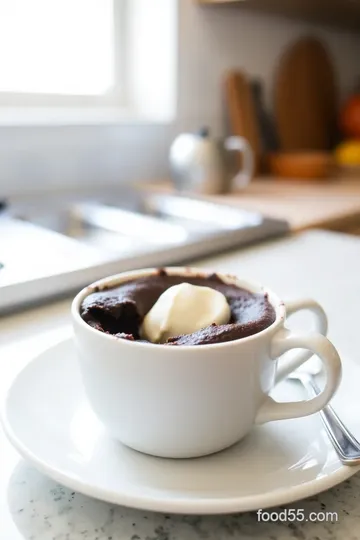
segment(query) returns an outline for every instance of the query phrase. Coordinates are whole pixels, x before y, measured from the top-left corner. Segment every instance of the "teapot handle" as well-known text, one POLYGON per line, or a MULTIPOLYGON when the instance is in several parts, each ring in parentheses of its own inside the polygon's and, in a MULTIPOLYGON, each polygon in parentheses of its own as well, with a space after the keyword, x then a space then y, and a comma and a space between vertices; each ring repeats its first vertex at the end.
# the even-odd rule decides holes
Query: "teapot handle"
POLYGON ((245 188, 250 182, 254 174, 254 159, 253 152, 250 145, 246 139, 242 137, 236 136, 231 136, 226 139, 224 143, 225 149, 229 151, 234 151, 232 150, 240 151, 243 155, 243 166, 241 171, 237 173, 232 182, 236 187, 241 188, 245 188))

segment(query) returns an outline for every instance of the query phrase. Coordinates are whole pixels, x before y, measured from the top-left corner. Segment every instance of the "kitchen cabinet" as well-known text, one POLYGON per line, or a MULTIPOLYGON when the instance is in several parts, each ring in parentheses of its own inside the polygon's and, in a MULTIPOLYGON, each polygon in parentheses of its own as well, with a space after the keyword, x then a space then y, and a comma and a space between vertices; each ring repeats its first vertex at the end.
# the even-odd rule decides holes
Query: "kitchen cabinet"
POLYGON ((260 11, 267 13, 279 14, 300 20, 332 25, 339 28, 350 29, 360 33, 360 0, 258 0, 196 0, 203 4, 224 5, 236 4, 241 9, 260 11))

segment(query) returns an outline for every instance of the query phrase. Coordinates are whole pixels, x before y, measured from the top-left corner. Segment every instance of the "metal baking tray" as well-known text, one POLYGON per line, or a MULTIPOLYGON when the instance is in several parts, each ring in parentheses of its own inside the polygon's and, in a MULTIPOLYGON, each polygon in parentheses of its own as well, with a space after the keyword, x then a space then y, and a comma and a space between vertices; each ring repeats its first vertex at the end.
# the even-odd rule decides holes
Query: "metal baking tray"
POLYGON ((9 206, 0 219, 0 262, 3 266, 0 270, 0 311, 5 311, 31 303, 45 300, 74 291, 96 279, 110 274, 143 267, 179 264, 267 238, 286 234, 290 228, 285 221, 268 218, 258 213, 194 198, 125 189, 110 195, 64 198, 59 197, 19 203, 9 206))

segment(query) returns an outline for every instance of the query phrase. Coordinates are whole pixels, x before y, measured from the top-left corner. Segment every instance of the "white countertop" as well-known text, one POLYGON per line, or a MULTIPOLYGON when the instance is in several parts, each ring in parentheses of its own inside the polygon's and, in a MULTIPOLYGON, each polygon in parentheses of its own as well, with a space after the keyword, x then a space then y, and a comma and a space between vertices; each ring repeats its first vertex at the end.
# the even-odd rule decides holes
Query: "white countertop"
MULTIPOLYGON (((112 506, 72 492, 40 474, 17 455, 0 430, 0 540, 200 540, 252 539, 287 540, 292 538, 314 540, 360 540, 360 476, 357 475, 334 489, 291 506, 309 511, 329 510, 339 512, 338 523, 257 523, 255 513, 224 517, 164 516, 112 506)), ((330 324, 330 337, 344 358, 357 356, 360 343, 359 320, 360 288, 360 239, 335 233, 314 231, 291 238, 284 239, 203 261, 201 265, 216 270, 228 271, 266 284, 284 298, 313 297, 323 305, 329 316, 330 324)), ((34 355, 42 351, 50 344, 71 334, 69 310, 70 299, 0 319, 0 398, 16 372, 34 355)), ((300 318, 297 322, 300 327, 303 323, 300 318)))

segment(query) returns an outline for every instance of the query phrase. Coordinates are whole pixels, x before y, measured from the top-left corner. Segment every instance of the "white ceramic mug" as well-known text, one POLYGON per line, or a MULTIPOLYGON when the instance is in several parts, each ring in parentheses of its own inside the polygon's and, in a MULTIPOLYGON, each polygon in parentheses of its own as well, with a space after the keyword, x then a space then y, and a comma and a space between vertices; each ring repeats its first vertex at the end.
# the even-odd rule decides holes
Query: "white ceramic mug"
MULTIPOLYGON (((93 409, 113 437, 128 446, 139 451, 161 457, 186 458, 207 455, 229 447, 246 435, 254 425, 272 421, 306 416, 321 410, 329 401, 338 387, 341 376, 341 363, 337 351, 324 335, 327 329, 326 314, 316 302, 307 299, 286 305, 272 292, 258 285, 224 274, 218 274, 224 282, 233 283, 252 292, 268 292, 268 297, 276 312, 276 321, 263 331, 245 338, 223 343, 192 346, 168 346, 129 341, 105 334, 89 326, 80 316, 80 306, 85 297, 95 290, 114 287, 124 282, 155 273, 154 268, 124 273, 98 281, 78 294, 71 305, 77 351, 86 392, 93 409), (309 358, 313 353, 322 360, 326 376, 325 388, 318 396, 306 401, 278 403, 268 395, 276 383, 309 358), (303 309, 315 312, 319 333, 295 334, 284 326, 286 316, 303 309), (307 350, 292 359, 278 362, 278 358, 287 351, 298 348, 307 350)), ((167 268, 167 273, 187 276, 208 274, 203 269, 167 268)))

